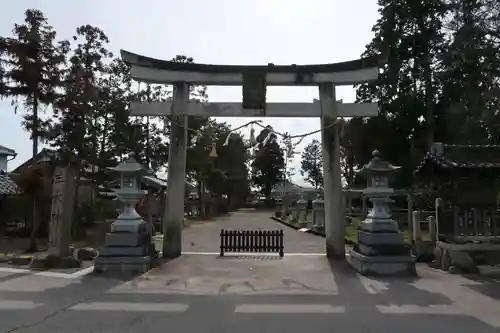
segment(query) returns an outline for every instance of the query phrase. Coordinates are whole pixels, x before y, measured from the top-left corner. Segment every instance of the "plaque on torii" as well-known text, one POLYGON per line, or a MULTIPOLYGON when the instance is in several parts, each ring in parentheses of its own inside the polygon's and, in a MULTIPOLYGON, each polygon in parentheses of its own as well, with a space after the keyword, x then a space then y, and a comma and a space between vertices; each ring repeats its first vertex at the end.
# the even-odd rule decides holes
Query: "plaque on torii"
MULTIPOLYGON (((326 108, 316 99, 308 103, 266 102, 266 95, 267 86, 318 86, 323 84, 342 85, 353 85, 375 80, 378 76, 378 58, 374 57, 338 63, 314 65, 278 65, 270 64, 261 66, 216 65, 180 63, 160 60, 139 55, 121 50, 122 60, 131 66, 131 74, 135 80, 151 84, 174 84, 182 82, 194 85, 242 86, 242 103, 235 103, 231 102, 203 103, 191 100, 184 114, 192 116, 231 117, 318 117, 326 116, 335 117, 372 117, 378 115, 378 108, 376 104, 370 103, 343 103, 337 102, 334 108, 326 108)), ((172 102, 138 102, 131 102, 131 116, 167 116, 173 114, 172 102)))
POLYGON ((162 221, 164 234, 163 257, 174 258, 181 255, 181 237, 184 214, 183 207, 186 172, 185 168, 187 144, 187 116, 214 117, 321 117, 323 154, 325 209, 325 227, 326 253, 329 258, 344 257, 345 253, 344 235, 345 231, 345 206, 342 196, 342 189, 340 159, 340 132, 335 125, 337 117, 372 117, 378 114, 377 104, 368 103, 345 103, 337 102, 335 94, 335 86, 344 85, 354 85, 377 80, 379 71, 379 59, 374 57, 339 63, 316 65, 284 65, 246 66, 194 64, 165 61, 138 55, 121 50, 122 60, 131 67, 131 76, 134 80, 151 84, 174 84, 173 98, 172 102, 132 102, 130 112, 131 116, 171 116, 171 123, 168 170, 167 202, 164 215, 169 219, 162 221), (189 100, 189 85, 242 86, 242 103, 202 103, 189 100), (271 103, 266 101, 266 86, 318 86, 320 98, 309 103, 271 103))

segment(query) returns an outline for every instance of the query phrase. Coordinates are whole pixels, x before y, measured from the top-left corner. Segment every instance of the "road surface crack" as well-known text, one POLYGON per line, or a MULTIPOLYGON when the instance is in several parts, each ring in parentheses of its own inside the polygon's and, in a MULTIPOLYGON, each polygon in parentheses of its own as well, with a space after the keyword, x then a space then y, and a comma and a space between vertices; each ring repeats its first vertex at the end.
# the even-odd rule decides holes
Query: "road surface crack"
POLYGON ((37 326, 38 325, 42 324, 48 320, 66 311, 70 308, 84 302, 90 301, 93 297, 94 296, 89 296, 85 298, 71 303, 51 313, 50 313, 37 321, 30 323, 16 326, 4 332, 4 333, 8 333, 17 332, 21 330, 32 328, 37 326))

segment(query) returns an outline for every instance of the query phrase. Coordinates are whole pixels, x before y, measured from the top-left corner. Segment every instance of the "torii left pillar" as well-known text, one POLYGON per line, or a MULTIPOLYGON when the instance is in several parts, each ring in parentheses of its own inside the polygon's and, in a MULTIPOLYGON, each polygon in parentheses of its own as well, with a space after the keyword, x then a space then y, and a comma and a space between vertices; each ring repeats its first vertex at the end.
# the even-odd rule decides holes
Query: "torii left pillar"
POLYGON ((182 252, 182 232, 184 220, 184 208, 187 146, 187 116, 177 116, 174 114, 186 114, 189 100, 189 85, 185 83, 174 84, 173 99, 173 113, 171 125, 169 149, 166 200, 165 210, 163 216, 163 238, 162 257, 171 259, 179 257, 182 252))
POLYGON ((326 248, 326 254, 328 258, 335 259, 345 259, 345 204, 343 199, 343 195, 341 179, 340 156, 340 138, 337 126, 330 126, 337 121, 337 118, 335 86, 332 84, 321 84, 319 88, 320 103, 323 110, 328 110, 328 116, 322 116, 321 123, 323 129, 322 134, 323 169, 324 187, 325 230, 326 248))

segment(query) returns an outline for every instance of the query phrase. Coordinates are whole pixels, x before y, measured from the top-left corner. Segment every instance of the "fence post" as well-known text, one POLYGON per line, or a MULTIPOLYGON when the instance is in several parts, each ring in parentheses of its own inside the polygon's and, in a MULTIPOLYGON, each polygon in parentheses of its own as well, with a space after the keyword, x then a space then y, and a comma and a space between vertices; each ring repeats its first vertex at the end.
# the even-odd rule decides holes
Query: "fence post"
POLYGON ((283 230, 279 230, 278 240, 279 252, 279 256, 282 257, 284 256, 284 247, 283 242, 284 234, 283 230))
POLYGON ((224 237, 224 229, 221 229, 220 234, 220 255, 221 257, 224 256, 224 244, 225 246, 224 237))

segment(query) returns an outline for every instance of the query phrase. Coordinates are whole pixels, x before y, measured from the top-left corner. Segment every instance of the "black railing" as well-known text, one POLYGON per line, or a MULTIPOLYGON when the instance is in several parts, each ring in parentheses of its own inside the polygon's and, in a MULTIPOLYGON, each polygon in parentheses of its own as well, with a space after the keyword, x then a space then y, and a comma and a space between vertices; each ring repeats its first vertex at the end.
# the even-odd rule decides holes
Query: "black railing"
POLYGON ((283 230, 227 230, 221 229, 220 235, 221 239, 220 248, 220 256, 224 256, 224 252, 278 252, 280 257, 283 257, 284 253, 283 238, 284 235, 283 230))

